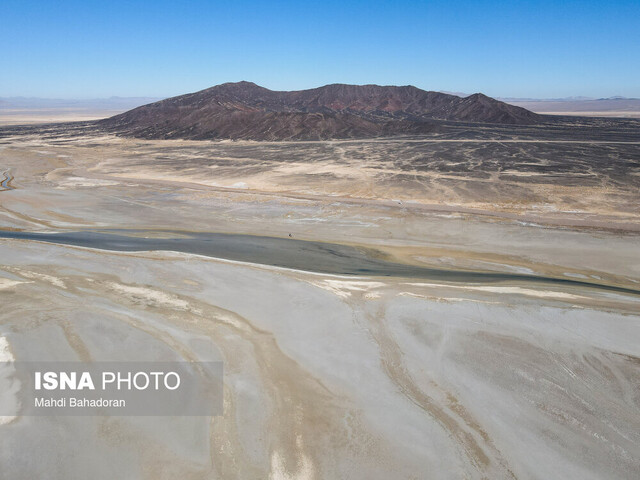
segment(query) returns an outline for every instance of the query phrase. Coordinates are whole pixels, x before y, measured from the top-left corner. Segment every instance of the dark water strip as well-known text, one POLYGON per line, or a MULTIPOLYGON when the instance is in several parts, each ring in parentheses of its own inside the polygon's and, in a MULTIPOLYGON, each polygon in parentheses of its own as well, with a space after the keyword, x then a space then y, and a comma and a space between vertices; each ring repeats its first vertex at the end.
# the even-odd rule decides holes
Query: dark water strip
POLYGON ((521 274, 448 270, 396 263, 377 258, 375 250, 329 243, 270 237, 219 233, 148 232, 138 231, 84 231, 57 233, 38 233, 0 230, 0 238, 30 240, 58 244, 127 252, 142 251, 174 251, 225 259, 326 274, 362 276, 378 276, 397 277, 466 284, 480 284, 506 282, 522 284, 550 285, 595 289, 634 295, 640 295, 640 290, 570 279, 521 274), (163 238, 142 236, 146 233, 165 234, 163 238))

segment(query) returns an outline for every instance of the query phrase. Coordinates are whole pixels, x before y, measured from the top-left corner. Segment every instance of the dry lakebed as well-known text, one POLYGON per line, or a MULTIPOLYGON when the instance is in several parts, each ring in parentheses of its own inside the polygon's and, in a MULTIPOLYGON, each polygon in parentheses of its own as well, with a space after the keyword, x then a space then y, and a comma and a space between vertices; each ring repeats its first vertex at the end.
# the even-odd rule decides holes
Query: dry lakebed
POLYGON ((577 118, 528 127, 446 125, 431 135, 389 139, 288 142, 146 140, 118 137, 87 123, 0 127, 0 357, 4 360, 173 360, 224 361, 224 413, 213 417, 67 417, 13 415, 0 417, 0 478, 291 479, 635 479, 640 469, 640 121, 577 118))

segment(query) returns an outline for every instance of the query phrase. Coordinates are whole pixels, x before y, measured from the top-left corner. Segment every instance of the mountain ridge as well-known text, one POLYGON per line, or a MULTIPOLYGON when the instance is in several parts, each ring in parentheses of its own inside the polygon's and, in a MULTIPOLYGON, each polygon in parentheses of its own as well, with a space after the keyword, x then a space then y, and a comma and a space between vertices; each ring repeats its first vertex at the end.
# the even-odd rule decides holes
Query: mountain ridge
POLYGON ((423 90, 411 85, 395 86, 332 84, 307 90, 287 91, 270 90, 248 81, 221 84, 196 92, 170 98, 142 106, 99 122, 103 128, 121 135, 146 138, 229 139, 274 140, 318 140, 336 138, 361 138, 434 132, 437 128, 437 120, 486 123, 531 124, 540 122, 540 117, 526 109, 506 104, 480 93, 463 98, 443 93, 423 90))

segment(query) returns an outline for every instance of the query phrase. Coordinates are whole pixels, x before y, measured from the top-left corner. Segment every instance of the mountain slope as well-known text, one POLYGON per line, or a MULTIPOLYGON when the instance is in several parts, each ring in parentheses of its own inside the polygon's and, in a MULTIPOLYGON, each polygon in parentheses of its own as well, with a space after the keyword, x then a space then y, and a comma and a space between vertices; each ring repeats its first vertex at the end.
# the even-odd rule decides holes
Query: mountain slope
POLYGON ((196 93, 171 98, 143 106, 99 122, 102 127, 122 135, 146 138, 237 139, 270 140, 300 140, 342 138, 359 138, 432 132, 436 127, 434 120, 520 124, 536 123, 540 119, 537 115, 522 108, 506 104, 480 94, 464 98, 437 92, 424 91, 412 86, 343 85, 335 84, 308 90, 287 92, 269 90, 249 82, 225 83, 196 93))

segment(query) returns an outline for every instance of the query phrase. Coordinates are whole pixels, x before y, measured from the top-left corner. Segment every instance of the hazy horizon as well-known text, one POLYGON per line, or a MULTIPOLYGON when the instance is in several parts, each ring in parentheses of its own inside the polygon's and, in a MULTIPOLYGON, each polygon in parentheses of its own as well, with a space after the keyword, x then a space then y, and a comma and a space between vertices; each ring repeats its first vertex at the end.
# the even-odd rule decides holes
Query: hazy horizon
MULTIPOLYGON (((141 99, 148 100, 160 100, 186 94, 194 93, 199 90, 193 90, 173 94, 161 95, 152 95, 148 94, 134 95, 111 95, 82 97, 78 96, 58 97, 49 97, 34 95, 5 95, 0 90, 0 100, 14 100, 19 99, 30 100, 81 102, 97 101, 141 99)), ((564 97, 542 97, 520 96, 517 97, 505 96, 499 94, 492 97, 504 100, 523 101, 582 101, 607 100, 619 98, 623 99, 636 100, 640 97, 630 97, 616 94, 598 97, 581 95, 578 94, 564 97)), ((459 96, 467 96, 477 93, 486 93, 481 91, 464 92, 452 91, 444 89, 426 88, 422 90, 434 91, 459 96)), ((259 86, 273 90, 279 90, 290 91, 307 89, 275 89, 259 84, 259 86)), ((309 87, 311 89, 342 82, 329 82, 331 83, 309 87)), ((219 83, 233 83, 251 80, 239 80, 219 83)), ((415 85, 405 83, 394 86, 415 85)), ((201 90, 212 87, 219 84, 216 84, 200 89, 201 90)))

